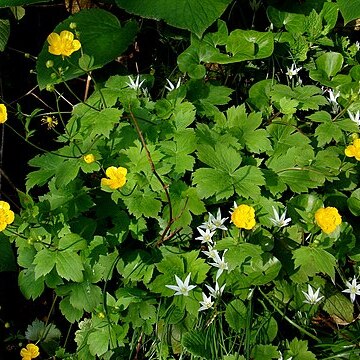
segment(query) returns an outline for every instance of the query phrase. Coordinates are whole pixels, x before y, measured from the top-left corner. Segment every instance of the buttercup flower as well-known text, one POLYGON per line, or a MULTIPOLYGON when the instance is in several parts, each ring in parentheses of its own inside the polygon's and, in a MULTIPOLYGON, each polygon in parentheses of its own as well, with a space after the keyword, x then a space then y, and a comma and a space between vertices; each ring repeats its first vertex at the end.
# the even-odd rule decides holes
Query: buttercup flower
POLYGON ((61 55, 64 59, 64 56, 70 56, 74 52, 81 48, 81 44, 79 40, 74 39, 74 35, 71 31, 64 30, 59 34, 55 33, 51 33, 47 38, 49 45, 48 50, 50 54, 57 55, 61 55))
POLYGON ((255 218, 255 212, 254 208, 248 205, 244 204, 238 206, 235 202, 234 204, 235 206, 234 210, 231 215, 231 220, 235 225, 237 227, 241 229, 242 228, 249 230, 250 230, 254 227, 256 223, 255 218))
POLYGON ((182 295, 187 296, 189 295, 189 291, 195 288, 197 286, 195 285, 189 285, 190 277, 191 277, 191 273, 189 273, 184 282, 176 275, 175 274, 175 278, 177 285, 164 285, 168 288, 172 290, 176 291, 174 295, 182 295))
POLYGON ((5 122, 7 119, 7 109, 5 105, 4 104, 0 104, 0 124, 5 122))
POLYGON ((320 288, 317 289, 314 294, 312 287, 309 284, 308 286, 308 291, 307 293, 303 291, 302 292, 304 295, 306 299, 302 302, 307 303, 313 305, 317 303, 322 300, 323 297, 324 299, 324 295, 319 297, 320 288))
POLYGON ((357 284, 357 281, 355 277, 354 277, 351 283, 348 281, 346 281, 346 286, 349 287, 341 292, 347 293, 351 294, 350 295, 351 302, 354 302, 355 300, 356 295, 360 295, 360 284, 357 284))
POLYGON ((22 360, 30 360, 35 358, 39 356, 40 352, 39 351, 39 347, 35 345, 30 343, 26 347, 21 349, 20 354, 22 358, 22 360))
POLYGON ((126 182, 127 169, 123 167, 119 167, 117 168, 113 166, 112 166, 106 169, 106 176, 109 178, 102 178, 101 181, 101 185, 110 187, 112 190, 120 188, 124 186, 126 182))
POLYGON ((339 214, 337 209, 333 207, 327 207, 325 208, 321 208, 316 211, 315 216, 315 220, 317 224, 321 229, 324 233, 329 234, 335 231, 336 227, 342 223, 342 219, 340 215, 339 214))
POLYGON ((83 158, 86 163, 89 164, 93 163, 96 160, 94 155, 90 153, 85 155, 84 154, 83 158))
POLYGON ((349 157, 355 157, 356 159, 356 160, 360 161, 360 139, 355 139, 352 145, 347 146, 345 150, 345 155, 349 157))
POLYGON ((3 231, 6 227, 14 221, 14 212, 10 210, 10 206, 7 202, 3 201, 0 201, 0 231, 3 231))

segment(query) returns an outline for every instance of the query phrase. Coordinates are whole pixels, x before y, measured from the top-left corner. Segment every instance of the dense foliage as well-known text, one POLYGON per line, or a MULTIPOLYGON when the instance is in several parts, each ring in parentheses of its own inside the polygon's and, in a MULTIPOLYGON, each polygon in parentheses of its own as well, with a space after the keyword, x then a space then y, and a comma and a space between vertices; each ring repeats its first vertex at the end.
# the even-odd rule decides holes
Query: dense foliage
MULTIPOLYGON (((47 32, 36 59, 37 84, 44 97, 55 96, 55 111, 34 107, 31 113, 23 112, 21 99, 13 105, 4 93, 0 103, 0 123, 37 148, 38 154, 30 160, 25 192, 18 190, 21 211, 13 210, 7 201, 0 201, 0 242, 2 271, 12 268, 10 253, 16 248, 19 288, 29 303, 51 293, 47 319, 33 319, 22 334, 9 328, 7 341, 22 340, 21 358, 92 359, 294 359, 357 359, 360 353, 359 321, 360 230, 358 220, 360 213, 359 165, 360 155, 360 43, 355 41, 352 21, 360 17, 360 1, 305 1, 157 0, 105 1, 80 10, 65 1, 72 14, 47 32), (168 50, 175 54, 176 66, 165 52, 154 50, 154 67, 135 73, 132 58, 137 50, 137 39, 151 27, 168 50), (34 141, 40 121, 56 136, 48 150, 40 148, 34 141), (15 122, 23 124, 20 132, 13 127, 15 122)), ((28 0, 4 0, 0 23, 0 50, 6 51, 11 19, 40 1, 28 0)))

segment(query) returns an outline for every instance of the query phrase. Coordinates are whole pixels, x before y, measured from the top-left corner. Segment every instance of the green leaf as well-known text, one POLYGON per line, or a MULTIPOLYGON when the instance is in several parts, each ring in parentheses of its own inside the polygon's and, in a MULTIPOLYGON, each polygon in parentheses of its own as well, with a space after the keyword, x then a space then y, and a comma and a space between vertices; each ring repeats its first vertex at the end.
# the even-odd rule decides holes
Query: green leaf
POLYGON ((68 295, 67 297, 63 298, 60 303, 59 306, 61 312, 70 323, 73 323, 80 320, 83 314, 83 310, 81 309, 75 308, 75 307, 71 305, 70 300, 68 295))
POLYGON ((75 179, 79 171, 81 163, 80 164, 81 159, 66 159, 62 164, 58 166, 56 173, 55 182, 55 184, 57 188, 61 188, 67 185, 73 180, 75 179))
POLYGON ((181 342, 182 346, 184 346, 191 354, 195 356, 199 356, 206 359, 212 359, 212 354, 210 346, 210 342, 207 339, 209 338, 203 330, 191 330, 183 335, 181 342))
POLYGON ((22 292, 26 299, 35 299, 41 295, 44 290, 44 279, 42 278, 36 279, 35 277, 34 268, 31 268, 23 270, 19 273, 19 277, 18 281, 21 292, 22 292))
POLYGON ((262 173, 260 169, 254 166, 248 165, 240 168, 235 171, 233 178, 233 183, 235 190, 237 194, 246 198, 256 198, 260 193, 260 186, 266 184, 262 173))
POLYGON ((83 279, 83 274, 82 272, 84 269, 82 261, 79 255, 75 252, 67 250, 59 251, 56 256, 56 269, 59 275, 67 280, 71 280, 77 282, 81 282, 83 279))
POLYGON ((81 124, 85 131, 88 130, 91 137, 98 135, 103 135, 107 138, 109 138, 110 133, 114 128, 115 124, 119 123, 123 112, 124 111, 116 108, 107 108, 100 111, 98 111, 91 109, 87 112, 85 116, 81 118, 81 124))
POLYGON ((102 292, 99 286, 92 284, 88 281, 87 281, 76 284, 70 284, 70 291, 69 302, 75 309, 84 310, 87 312, 92 312, 96 306, 98 306, 102 301, 102 292))
POLYGON ((95 356, 96 355, 100 356, 106 353, 109 347, 110 336, 109 335, 109 330, 106 326, 106 328, 97 330, 91 333, 88 338, 87 342, 89 346, 90 353, 95 356))
POLYGON ((127 207, 129 212, 137 218, 143 217, 151 217, 156 218, 161 209, 162 204, 160 200, 156 199, 153 192, 149 191, 144 192, 138 191, 129 196, 123 198, 124 202, 127 207))
POLYGON ((343 137, 343 133, 336 123, 332 122, 333 121, 329 121, 321 124, 316 128, 315 133, 316 138, 317 137, 318 141, 318 145, 319 147, 323 147, 324 145, 329 144, 334 139, 336 143, 337 142, 341 141, 343 137))
POLYGON ((347 199, 347 203, 348 207, 352 214, 356 216, 360 216, 360 189, 356 189, 356 190, 352 192, 350 197, 347 199))
POLYGON ((73 251, 82 250, 86 249, 87 245, 87 244, 86 240, 81 237, 80 235, 73 233, 69 233, 60 238, 58 246, 59 250, 71 250, 73 251))
POLYGON ((279 357, 279 353, 277 349, 277 346, 267 345, 261 345, 257 344, 259 345, 255 345, 252 351, 252 358, 259 360, 263 360, 278 359, 279 357))
POLYGON ((16 269, 16 263, 14 253, 8 238, 0 232, 0 272, 9 271, 15 271, 16 269))
POLYGON ((37 279, 42 276, 48 274, 52 270, 55 265, 56 259, 56 252, 50 250, 46 248, 45 248, 41 250, 36 254, 36 255, 33 262, 35 265, 35 279, 37 279))
POLYGON ((299 340, 295 338, 290 342, 289 346, 289 350, 287 353, 288 356, 292 356, 296 359, 303 360, 316 360, 316 357, 312 352, 308 351, 308 341, 304 340, 299 340))
POLYGON ((9 37, 10 35, 10 22, 7 20, 0 19, 0 51, 4 51, 5 48, 9 37))
POLYGON ((335 316, 340 319, 344 322, 349 323, 353 321, 354 306, 346 295, 338 291, 336 293, 329 295, 331 296, 326 296, 324 303, 323 308, 331 317, 335 316))
POLYGON ((63 30, 70 30, 69 23, 77 23, 76 30, 80 32, 81 51, 74 52, 70 57, 71 63, 59 56, 53 55, 48 52, 48 42, 45 43, 38 57, 36 68, 37 70, 37 78, 40 89, 44 89, 49 84, 54 84, 59 82, 77 77, 85 73, 85 71, 76 66, 82 53, 86 54, 94 59, 92 69, 99 68, 116 58, 126 50, 128 46, 132 43, 138 30, 136 22, 129 22, 122 28, 119 21, 113 14, 101 9, 91 9, 87 10, 83 10, 71 16, 55 27, 54 32, 59 33, 63 30), (51 74, 60 67, 64 68, 64 74, 62 79, 52 78, 51 74), (46 68, 46 61, 51 60, 55 63, 52 68, 46 68))
POLYGON ((344 25, 355 19, 356 19, 360 18, 360 0, 354 0, 350 1, 344 0, 337 0, 337 4, 344 19, 344 25))
POLYGON ((319 273, 327 274, 334 282, 335 276, 336 258, 331 254, 324 249, 306 246, 301 246, 301 247, 293 251, 293 258, 295 262, 295 269, 299 267, 306 273, 308 277, 312 277, 319 273))
POLYGON ((321 70, 325 72, 329 78, 334 76, 341 70, 343 62, 343 57, 340 53, 332 52, 326 52, 326 53, 318 57, 315 61, 318 70, 321 70))
POLYGON ((173 26, 189 30, 200 37, 203 33, 215 20, 219 18, 231 1, 232 0, 203 0, 201 3, 196 0, 178 0, 174 2, 170 2, 166 0, 154 0, 150 2, 145 2, 141 0, 134 0, 130 1, 124 0, 116 0, 117 5, 122 8, 131 13, 145 17, 155 19, 161 19, 173 26))
POLYGON ((229 303, 226 307, 225 314, 225 318, 230 327, 237 332, 241 332, 246 326, 247 309, 243 302, 241 300, 237 299, 229 303))

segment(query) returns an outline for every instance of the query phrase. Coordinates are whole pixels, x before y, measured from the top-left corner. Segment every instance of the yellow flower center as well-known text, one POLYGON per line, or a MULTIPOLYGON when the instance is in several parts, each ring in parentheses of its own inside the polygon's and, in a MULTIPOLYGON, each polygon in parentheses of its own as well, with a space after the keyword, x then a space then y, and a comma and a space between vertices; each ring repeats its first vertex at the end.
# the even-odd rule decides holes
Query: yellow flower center
POLYGON ((255 218, 255 211, 253 207, 243 204, 234 209, 234 211, 231 215, 231 220, 235 225, 236 227, 245 229, 250 230, 254 227, 256 223, 255 218))
POLYGON ((346 147, 345 151, 345 155, 349 157, 355 157, 356 159, 356 160, 360 161, 360 139, 355 139, 353 143, 353 144, 350 145, 346 147))
POLYGON ((329 234, 333 232, 337 227, 339 225, 342 223, 342 219, 340 215, 339 214, 337 209, 333 207, 328 207, 324 208, 321 208, 316 211, 315 216, 315 220, 317 224, 321 229, 324 233, 329 234))
POLYGON ((6 227, 14 221, 14 212, 10 210, 10 206, 7 202, 3 201, 0 201, 0 231, 3 231, 6 227))
POLYGON ((90 153, 91 154, 87 154, 83 156, 84 161, 88 164, 90 164, 94 162, 96 160, 94 155, 90 153))
POLYGON ((5 105, 4 104, 0 104, 0 124, 5 122, 7 119, 7 109, 5 105))
POLYGON ((102 178, 101 181, 101 185, 110 187, 112 190, 120 188, 124 186, 126 182, 127 169, 123 167, 119 167, 117 168, 112 166, 106 169, 106 174, 107 178, 102 178))
POLYGON ((53 55, 70 56, 74 52, 81 48, 81 44, 79 40, 74 39, 74 35, 72 32, 64 30, 60 34, 52 33, 48 36, 47 40, 49 44, 48 51, 53 55))

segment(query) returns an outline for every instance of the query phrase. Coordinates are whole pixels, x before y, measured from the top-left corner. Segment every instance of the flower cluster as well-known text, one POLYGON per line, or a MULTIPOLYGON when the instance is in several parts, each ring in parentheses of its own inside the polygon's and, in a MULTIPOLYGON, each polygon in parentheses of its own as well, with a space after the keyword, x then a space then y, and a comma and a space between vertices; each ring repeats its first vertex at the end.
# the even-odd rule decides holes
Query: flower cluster
POLYGON ((316 211, 315 216, 315 220, 317 224, 321 229, 324 233, 329 234, 336 230, 337 226, 341 224, 342 223, 342 219, 340 215, 339 214, 337 209, 333 207, 328 207, 324 208, 321 208, 316 211))
POLYGON ((47 38, 49 45, 48 50, 50 54, 56 55, 60 55, 64 58, 66 56, 70 56, 73 52, 77 51, 81 48, 81 44, 79 40, 74 39, 74 35, 71 31, 64 30, 59 34, 55 33, 51 33, 47 38))
POLYGON ((7 202, 3 201, 0 201, 0 231, 2 231, 10 224, 14 221, 14 213, 11 209, 10 211, 10 206, 7 202))
POLYGON ((4 104, 0 104, 0 124, 5 122, 7 119, 7 109, 5 105, 4 104))
POLYGON ((360 161, 360 139, 355 139, 353 143, 353 144, 350 145, 346 147, 345 151, 345 155, 349 157, 355 157, 356 160, 360 161))
POLYGON ((40 355, 39 348, 39 347, 34 344, 31 343, 26 346, 26 348, 21 348, 20 354, 22 358, 22 360, 29 360, 34 359, 40 355))
POLYGON ((118 189, 124 186, 126 182, 127 169, 123 167, 119 167, 117 168, 113 166, 107 168, 105 173, 106 173, 107 178, 102 178, 101 181, 101 185, 103 186, 107 186, 111 189, 113 190, 118 189))

